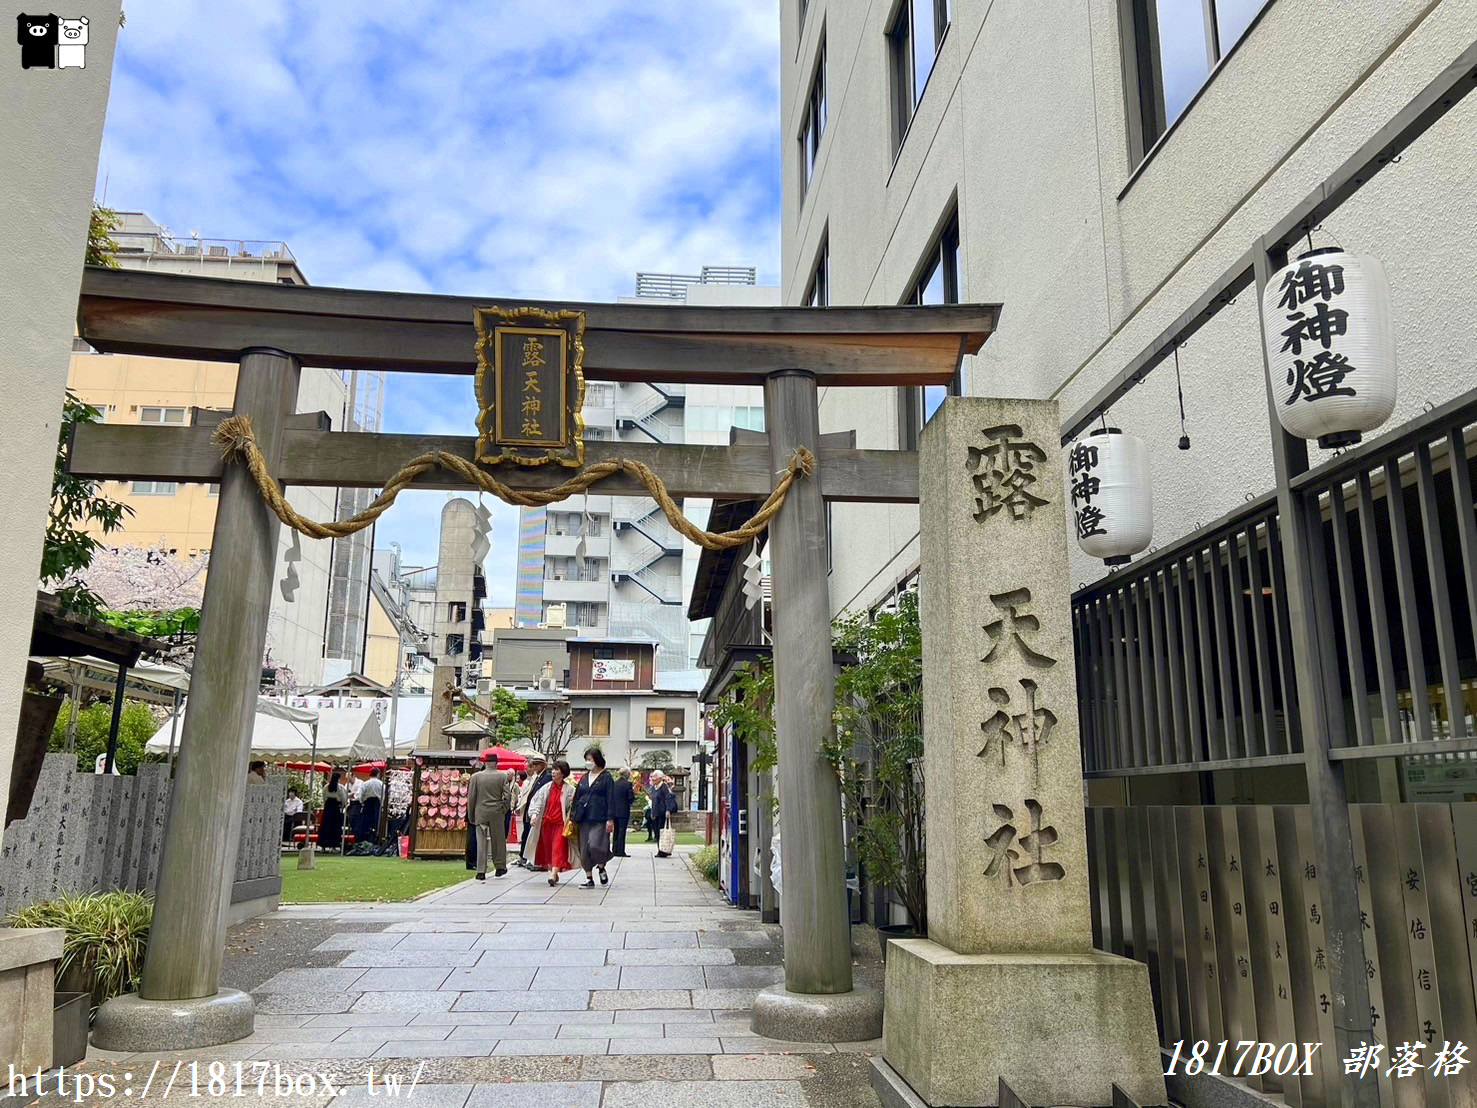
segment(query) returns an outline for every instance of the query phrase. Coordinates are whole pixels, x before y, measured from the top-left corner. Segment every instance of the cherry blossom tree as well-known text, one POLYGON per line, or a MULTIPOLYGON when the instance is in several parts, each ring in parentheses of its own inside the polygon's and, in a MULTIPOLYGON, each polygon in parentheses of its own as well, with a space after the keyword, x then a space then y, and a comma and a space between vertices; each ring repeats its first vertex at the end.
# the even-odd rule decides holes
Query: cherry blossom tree
POLYGON ((202 602, 204 578, 209 555, 181 558, 161 546, 151 547, 120 546, 96 552, 90 564, 78 574, 79 581, 97 595, 108 610, 115 611, 169 612, 184 608, 198 608, 202 602))

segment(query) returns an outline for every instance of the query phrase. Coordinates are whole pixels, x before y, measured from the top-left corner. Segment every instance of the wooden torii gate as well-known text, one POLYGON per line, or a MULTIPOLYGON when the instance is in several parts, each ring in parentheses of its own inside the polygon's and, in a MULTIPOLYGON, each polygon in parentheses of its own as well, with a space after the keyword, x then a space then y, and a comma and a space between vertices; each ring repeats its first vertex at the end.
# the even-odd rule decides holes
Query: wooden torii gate
MULTIPOLYGON (((881 997, 853 989, 838 782, 821 752, 833 704, 825 501, 916 502, 919 488, 916 453, 827 446, 818 432, 817 388, 946 385, 995 328, 999 308, 987 305, 830 308, 694 307, 671 305, 533 304, 585 312, 584 377, 596 381, 763 385, 768 444, 718 446, 588 442, 585 465, 619 457, 645 462, 676 498, 764 499, 797 447, 817 458, 811 477, 796 482, 770 526, 782 822, 785 987, 756 1002, 755 1029, 772 1036, 822 1042, 880 1034, 881 997)), ((221 988, 226 876, 234 867, 251 724, 271 596, 279 524, 243 465, 224 462, 211 425, 184 427, 96 424, 78 427, 71 449, 70 471, 86 478, 219 483, 220 491, 194 673, 157 889, 153 928, 139 992, 106 1004, 93 1031, 98 1046, 127 1050, 185 1048, 227 1042, 251 1033, 251 998, 221 988)), ((324 415, 295 413, 301 366, 472 375, 477 368, 474 310, 494 300, 293 286, 91 268, 84 277, 78 318, 80 335, 98 351, 240 363, 233 414, 248 416, 271 473, 282 486, 382 487, 407 458, 435 449, 474 460, 476 438, 331 432, 324 415)), ((516 491, 548 489, 569 476, 557 466, 501 466, 497 477, 516 491)), ((620 472, 597 486, 603 495, 648 495, 645 485, 620 472)), ((467 479, 440 469, 417 479, 415 488, 471 489, 467 479)))

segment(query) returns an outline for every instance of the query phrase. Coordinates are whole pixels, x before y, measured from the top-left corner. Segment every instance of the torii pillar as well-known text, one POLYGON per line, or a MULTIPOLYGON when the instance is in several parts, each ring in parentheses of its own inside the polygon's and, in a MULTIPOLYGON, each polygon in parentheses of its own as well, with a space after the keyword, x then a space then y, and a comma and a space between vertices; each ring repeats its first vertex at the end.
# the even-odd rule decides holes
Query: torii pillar
MULTIPOLYGON (((833 728, 834 683, 827 559, 828 542, 820 471, 794 483, 770 525, 775 713, 780 780, 782 900, 785 982, 760 991, 753 1004, 752 1028, 758 1035, 795 1042, 865 1041, 880 1036, 882 1024, 881 996, 875 989, 857 988, 853 982, 839 782, 821 747, 833 728)), ((814 374, 789 369, 766 378, 765 415, 772 471, 781 473, 797 447, 819 453, 818 392, 814 374)))
MULTIPOLYGON (((230 1042, 253 1033, 255 1009, 249 994, 219 986, 224 947, 225 917, 242 816, 246 775, 272 590, 279 524, 244 465, 229 465, 222 474, 209 573, 205 589, 189 707, 185 718, 160 863, 150 939, 138 993, 117 996, 99 1008, 92 1030, 93 1044, 104 1049, 135 1051, 182 1050, 230 1042)), ((270 463, 276 459, 284 423, 295 407, 300 373, 299 359, 278 350, 250 349, 242 353, 233 412, 250 417, 259 447, 270 463)))

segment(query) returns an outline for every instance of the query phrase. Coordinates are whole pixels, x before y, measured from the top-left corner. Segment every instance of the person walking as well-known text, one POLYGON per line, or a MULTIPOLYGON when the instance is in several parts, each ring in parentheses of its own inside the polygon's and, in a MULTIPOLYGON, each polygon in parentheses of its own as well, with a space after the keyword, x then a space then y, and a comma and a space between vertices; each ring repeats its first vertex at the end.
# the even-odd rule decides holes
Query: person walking
POLYGON ((344 824, 344 810, 347 803, 347 791, 341 783, 341 773, 334 769, 324 795, 324 811, 320 834, 320 849, 340 849, 344 824))
POLYGON ((549 872, 549 886, 558 886, 561 873, 574 868, 577 848, 571 818, 575 790, 568 784, 569 764, 562 758, 555 761, 552 770, 547 771, 548 779, 530 798, 526 820, 530 831, 528 837, 535 842, 532 868, 549 872))
POLYGON ((578 828, 578 851, 586 879, 583 888, 594 888, 597 869, 602 886, 609 883, 606 865, 611 856, 610 842, 615 825, 612 815, 614 804, 614 780, 607 771, 604 755, 599 746, 591 746, 584 751, 586 771, 575 792, 572 817, 578 828))
POLYGON ((507 816, 511 813, 515 800, 514 776, 510 771, 498 769, 494 761, 485 764, 483 769, 472 775, 467 793, 467 809, 471 822, 476 825, 477 845, 477 880, 485 881, 489 850, 492 855, 495 878, 507 875, 507 816))
POLYGON ((674 794, 665 775, 658 771, 652 775, 654 787, 652 791, 650 812, 658 844, 657 857, 670 857, 675 843, 675 830, 670 826, 669 817, 678 810, 674 794))
POLYGON ((629 857, 626 851, 626 838, 632 808, 635 802, 635 791, 627 768, 623 766, 616 771, 613 796, 614 800, 611 814, 615 825, 613 844, 613 857, 629 857))
POLYGON ((552 771, 543 755, 534 754, 528 758, 528 779, 520 791, 519 806, 525 830, 520 838, 518 866, 530 869, 540 869, 535 860, 540 831, 539 826, 532 818, 532 802, 542 788, 552 780, 552 771))

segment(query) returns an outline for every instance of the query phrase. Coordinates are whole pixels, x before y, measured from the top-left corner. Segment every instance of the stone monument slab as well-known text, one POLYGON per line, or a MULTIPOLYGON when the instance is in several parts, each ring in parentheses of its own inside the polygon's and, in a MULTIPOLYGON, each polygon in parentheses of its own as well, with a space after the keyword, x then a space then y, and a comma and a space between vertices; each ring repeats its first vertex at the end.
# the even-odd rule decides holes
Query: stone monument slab
POLYGON ((1055 402, 949 397, 928 423, 920 447, 921 581, 929 938, 892 943, 886 967, 884 1055, 889 1068, 929 1105, 995 1105, 1001 1077, 1029 1104, 1109 1104, 1114 1082, 1143 1105, 1166 1102, 1147 966, 1093 950, 1062 467, 1058 457, 1058 412, 1055 402))

